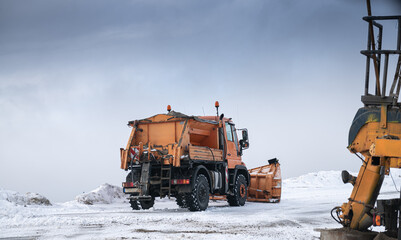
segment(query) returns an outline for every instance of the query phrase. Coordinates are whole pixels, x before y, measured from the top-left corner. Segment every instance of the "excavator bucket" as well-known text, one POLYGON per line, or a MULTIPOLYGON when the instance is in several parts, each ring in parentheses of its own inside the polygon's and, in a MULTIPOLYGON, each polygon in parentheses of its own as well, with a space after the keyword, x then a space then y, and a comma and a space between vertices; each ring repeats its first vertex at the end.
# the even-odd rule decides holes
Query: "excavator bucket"
POLYGON ((250 175, 250 185, 248 189, 248 194, 247 201, 258 202, 270 202, 275 203, 280 201, 281 195, 281 174, 280 165, 277 158, 273 158, 275 159, 268 160, 269 164, 264 166, 259 167, 248 170, 250 175))

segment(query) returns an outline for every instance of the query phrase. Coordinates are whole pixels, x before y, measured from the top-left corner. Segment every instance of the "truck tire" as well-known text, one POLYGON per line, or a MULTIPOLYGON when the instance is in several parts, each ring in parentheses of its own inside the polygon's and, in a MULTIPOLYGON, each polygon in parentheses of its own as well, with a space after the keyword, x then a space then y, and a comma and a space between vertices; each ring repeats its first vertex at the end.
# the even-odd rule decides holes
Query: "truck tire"
POLYGON ((138 202, 135 200, 130 199, 130 204, 132 209, 135 210, 139 210, 138 202))
POLYGON ((187 195, 186 202, 188 207, 190 211, 203 211, 208 207, 209 197, 209 184, 207 179, 204 174, 199 174, 196 178, 192 191, 187 195))
POLYGON ((240 174, 238 174, 236 179, 233 191, 234 193, 234 195, 227 195, 227 200, 230 206, 242 206, 245 204, 247 197, 247 183, 245 178, 244 175, 240 174))
POLYGON ((151 209, 149 208, 153 207, 154 203, 154 197, 152 197, 151 200, 141 200, 139 201, 142 209, 146 210, 147 209, 151 209))
POLYGON ((189 207, 187 205, 186 198, 187 198, 186 194, 180 193, 182 194, 177 194, 176 197, 176 201, 177 205, 181 208, 185 208, 189 207))

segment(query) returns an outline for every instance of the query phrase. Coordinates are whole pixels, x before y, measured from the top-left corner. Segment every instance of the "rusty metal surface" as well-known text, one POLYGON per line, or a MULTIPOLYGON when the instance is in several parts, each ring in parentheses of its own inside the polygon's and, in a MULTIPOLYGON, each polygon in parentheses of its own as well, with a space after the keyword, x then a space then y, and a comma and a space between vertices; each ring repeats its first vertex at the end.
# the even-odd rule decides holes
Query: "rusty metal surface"
MULTIPOLYGON (((399 16, 366 16, 362 19, 369 23, 368 32, 367 49, 360 52, 367 57, 366 58, 365 89, 364 94, 361 99, 365 106, 386 105, 401 106, 398 101, 401 84, 401 75, 400 71, 401 57, 401 15, 399 16), (397 39, 395 49, 382 49, 383 25, 377 22, 380 21, 395 21, 398 26, 396 32, 397 39), (392 55, 398 56, 397 67, 394 73, 394 78, 390 89, 386 89, 388 84, 387 84, 389 60, 392 55), (374 67, 375 85, 375 89, 374 93, 369 93, 369 83, 371 75, 370 72, 370 63, 372 59, 374 67), (382 59, 382 55, 384 55, 384 66, 381 66, 382 59), (378 29, 378 34, 375 35, 374 29, 378 29), (377 41, 377 50, 376 47, 376 39, 377 41)), ((371 14, 368 8, 369 15, 371 14)))
POLYGON ((375 240, 375 239, 378 234, 377 232, 363 232, 354 230, 347 228, 341 228, 337 229, 320 229, 320 240, 375 240))

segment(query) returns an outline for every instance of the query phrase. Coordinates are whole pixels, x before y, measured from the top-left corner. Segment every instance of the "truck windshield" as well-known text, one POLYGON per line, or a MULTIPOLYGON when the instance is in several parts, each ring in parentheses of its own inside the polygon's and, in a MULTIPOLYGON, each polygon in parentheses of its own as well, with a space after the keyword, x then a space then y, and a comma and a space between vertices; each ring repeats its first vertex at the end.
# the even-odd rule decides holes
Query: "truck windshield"
POLYGON ((233 138, 230 124, 229 124, 226 122, 225 124, 227 136, 227 140, 229 141, 233 141, 233 138))
POLYGON ((232 131, 233 135, 236 148, 237 152, 238 153, 239 153, 238 144, 238 142, 236 130, 234 125, 232 125, 232 131))

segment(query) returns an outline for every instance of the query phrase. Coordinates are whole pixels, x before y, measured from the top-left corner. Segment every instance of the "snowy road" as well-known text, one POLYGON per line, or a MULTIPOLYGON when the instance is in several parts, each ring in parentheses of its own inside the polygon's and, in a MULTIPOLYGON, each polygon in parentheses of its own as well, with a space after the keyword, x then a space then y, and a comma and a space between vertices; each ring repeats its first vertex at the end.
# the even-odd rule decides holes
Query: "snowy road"
POLYGON ((248 203, 243 207, 230 207, 224 202, 211 202, 209 210, 202 212, 190 212, 185 209, 179 209, 173 200, 169 201, 164 200, 156 202, 154 209, 146 210, 132 211, 127 204, 119 203, 110 205, 84 206, 69 206, 57 205, 53 207, 29 207, 27 213, 21 213, 16 218, 1 219, 0 235, 5 238, 20 237, 57 238, 96 238, 121 239, 125 238, 140 239, 154 239, 158 238, 169 239, 252 239, 257 238, 262 239, 313 239, 319 235, 313 228, 331 225, 336 226, 328 216, 328 209, 333 206, 329 204, 315 206, 316 200, 312 205, 306 201, 299 202, 287 201, 277 204, 248 203))
MULTIPOLYGON (((305 175, 298 178, 285 181, 282 201, 278 204, 254 203, 248 201, 244 207, 229 207, 227 203, 222 201, 215 202, 211 201, 207 210, 203 212, 190 212, 185 209, 179 209, 174 200, 163 199, 156 201, 154 208, 147 210, 132 211, 128 203, 120 202, 109 204, 84 205, 73 201, 65 203, 59 203, 52 206, 2 206, 0 213, 0 238, 13 239, 35 238, 42 239, 65 239, 69 238, 80 239, 319 239, 319 233, 313 229, 341 227, 330 218, 330 211, 334 206, 338 206, 348 198, 352 186, 338 184, 337 179, 339 172, 324 172, 309 176, 305 175)), ((384 194, 389 195, 393 194, 390 187, 384 194)))

